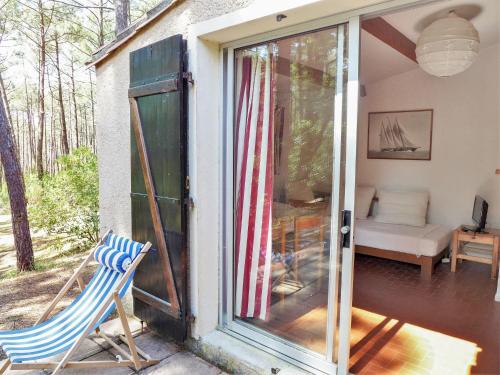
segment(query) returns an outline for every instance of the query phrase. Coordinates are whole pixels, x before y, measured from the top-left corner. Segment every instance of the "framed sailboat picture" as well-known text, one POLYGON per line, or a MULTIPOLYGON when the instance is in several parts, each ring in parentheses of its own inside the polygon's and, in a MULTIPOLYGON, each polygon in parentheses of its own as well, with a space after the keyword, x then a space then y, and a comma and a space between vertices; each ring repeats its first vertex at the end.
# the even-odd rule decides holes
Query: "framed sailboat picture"
POLYGON ((391 159, 414 160, 431 160, 433 113, 432 108, 422 110, 391 111, 387 112, 370 112, 368 116, 368 148, 367 155, 369 159, 391 159))

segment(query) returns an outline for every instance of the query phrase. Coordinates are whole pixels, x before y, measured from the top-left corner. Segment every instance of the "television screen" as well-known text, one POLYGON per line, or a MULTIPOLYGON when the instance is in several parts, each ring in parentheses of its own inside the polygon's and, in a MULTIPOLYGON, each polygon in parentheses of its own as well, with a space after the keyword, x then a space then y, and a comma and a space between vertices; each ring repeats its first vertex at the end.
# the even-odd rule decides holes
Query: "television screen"
POLYGON ((481 197, 476 195, 474 203, 472 219, 477 225, 479 230, 484 229, 484 228, 486 224, 486 218, 488 209, 488 205, 486 201, 481 197))

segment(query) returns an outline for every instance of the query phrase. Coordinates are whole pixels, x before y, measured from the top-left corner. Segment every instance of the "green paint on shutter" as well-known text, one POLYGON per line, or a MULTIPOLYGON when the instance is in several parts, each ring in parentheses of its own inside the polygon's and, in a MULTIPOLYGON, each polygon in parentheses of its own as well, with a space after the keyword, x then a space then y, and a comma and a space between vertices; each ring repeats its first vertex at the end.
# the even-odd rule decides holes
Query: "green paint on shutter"
MULTIPOLYGON (((141 87, 168 80, 178 80, 174 91, 151 93, 149 89, 147 96, 136 97, 152 175, 157 195, 157 199, 181 306, 181 319, 177 320, 170 317, 161 310, 161 301, 168 301, 165 284, 161 270, 157 252, 153 249, 141 264, 136 273, 134 280, 134 313, 161 334, 183 339, 186 334, 187 286, 187 245, 186 236, 187 214, 184 202, 187 195, 185 188, 187 157, 186 85, 182 77, 185 61, 184 42, 181 35, 177 35, 130 53, 130 93, 146 92, 141 87), (157 299, 149 303, 145 302, 144 295, 152 296, 157 299)), ((157 246, 136 143, 133 131, 131 131, 131 189, 133 238, 139 241, 152 241, 154 249, 157 246)))

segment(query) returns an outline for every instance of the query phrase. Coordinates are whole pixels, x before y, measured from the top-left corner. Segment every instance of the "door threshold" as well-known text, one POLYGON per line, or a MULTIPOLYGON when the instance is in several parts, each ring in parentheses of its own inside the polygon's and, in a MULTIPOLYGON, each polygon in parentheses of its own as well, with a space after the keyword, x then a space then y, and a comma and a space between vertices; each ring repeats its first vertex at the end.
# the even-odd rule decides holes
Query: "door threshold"
POLYGON ((244 342, 244 338, 236 337, 234 333, 222 329, 214 331, 209 334, 202 337, 197 340, 193 339, 188 342, 190 349, 196 354, 211 363, 221 368, 230 373, 269 375, 269 374, 292 375, 325 374, 313 369, 308 371, 284 359, 260 349, 257 345, 244 342))

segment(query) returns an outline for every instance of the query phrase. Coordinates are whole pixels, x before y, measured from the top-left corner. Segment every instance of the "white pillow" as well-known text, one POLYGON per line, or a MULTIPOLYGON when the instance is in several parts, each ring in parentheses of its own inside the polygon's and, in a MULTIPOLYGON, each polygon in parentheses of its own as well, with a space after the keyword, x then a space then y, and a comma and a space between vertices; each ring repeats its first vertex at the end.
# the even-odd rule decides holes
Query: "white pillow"
POLYGON ((356 189, 355 217, 357 219, 366 219, 369 213, 370 208, 373 198, 375 194, 375 188, 372 186, 357 186, 356 189))
POLYGON ((378 212, 375 218, 376 222, 414 226, 421 227, 425 226, 426 222, 426 217, 429 198, 429 194, 426 192, 408 192, 396 191, 382 190, 378 192, 378 212))

